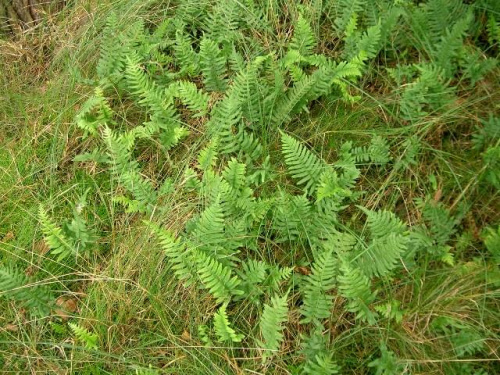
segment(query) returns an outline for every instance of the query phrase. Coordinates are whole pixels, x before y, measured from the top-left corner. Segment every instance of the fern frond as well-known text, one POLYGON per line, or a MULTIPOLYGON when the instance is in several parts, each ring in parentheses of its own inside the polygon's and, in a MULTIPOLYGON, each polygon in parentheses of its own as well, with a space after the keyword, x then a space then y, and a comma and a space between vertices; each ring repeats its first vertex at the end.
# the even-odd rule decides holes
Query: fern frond
POLYGON ((109 124, 112 120, 113 112, 108 102, 105 98, 101 88, 97 87, 95 90, 94 95, 85 102, 76 116, 76 125, 84 131, 84 136, 92 135, 95 136, 98 134, 98 128, 109 124))
POLYGON ((369 309, 369 305, 374 301, 376 293, 373 293, 370 288, 370 280, 363 274, 359 268, 353 268, 348 262, 344 260, 340 268, 341 273, 337 278, 340 294, 348 300, 347 307, 346 305, 347 310, 356 314, 356 319, 366 321, 370 324, 375 324, 375 314, 369 309))
POLYGON ((214 246, 223 245, 226 241, 224 233, 225 224, 223 211, 220 202, 215 202, 203 211, 194 228, 191 232, 193 240, 196 243, 203 249, 213 249, 214 246))
POLYGON ((316 326, 310 331, 309 335, 301 335, 301 344, 302 348, 301 352, 305 357, 305 362, 302 368, 304 373, 310 375, 323 374, 325 375, 336 374, 340 369, 332 359, 332 354, 328 347, 328 335, 324 334, 322 326, 316 326))
POLYGON ((89 331, 85 328, 77 324, 73 323, 68 323, 71 330, 78 340, 84 343, 85 347, 89 349, 96 350, 98 349, 98 335, 89 331))
POLYGON ((317 355, 316 355, 314 359, 307 361, 304 366, 304 373, 310 375, 330 375, 339 374, 340 368, 337 364, 332 358, 332 355, 329 353, 322 353, 317 355))
POLYGON ((146 220, 145 223, 148 227, 158 239, 161 247, 168 259, 177 278, 185 284, 185 286, 190 286, 198 279, 195 268, 193 269, 194 258, 195 254, 192 250, 188 248, 181 238, 175 238, 172 233, 146 220))
POLYGON ((182 72, 186 72, 188 75, 195 75, 199 70, 199 57, 193 49, 192 42, 189 37, 182 28, 178 28, 175 35, 174 53, 182 72))
POLYGON ((332 250, 320 252, 316 255, 311 274, 305 278, 302 290, 303 296, 303 305, 300 311, 304 317, 300 323, 312 323, 319 324, 321 320, 330 317, 333 297, 327 294, 335 286, 336 264, 336 259, 332 250))
POLYGON ((241 270, 238 270, 237 272, 241 280, 240 289, 245 293, 240 296, 246 298, 253 302, 259 302, 258 297, 264 293, 262 285, 266 278, 269 265, 262 261, 258 261, 254 259, 248 259, 242 263, 241 270))
MULTIPOLYGON (((282 332, 284 328, 283 325, 287 320, 288 307, 287 304, 288 293, 282 297, 275 296, 271 298, 271 305, 265 304, 263 312, 259 323, 261 334, 263 339, 261 343, 262 348, 271 351, 275 351, 279 350, 280 345, 284 338, 282 332)), ((266 351, 263 354, 263 361, 264 361, 273 354, 266 351)))
POLYGON ((198 266, 198 274, 205 288, 208 289, 211 294, 215 299, 217 303, 222 303, 230 301, 231 297, 234 295, 240 295, 243 293, 241 289, 237 289, 241 282, 237 276, 232 276, 232 272, 230 268, 225 266, 217 260, 201 252, 197 252, 196 259, 198 266))
POLYGON ((493 260, 497 265, 500 265, 500 225, 495 229, 490 227, 486 228, 482 234, 483 240, 485 245, 487 249, 490 253, 493 260))
POLYGON ((100 57, 98 61, 96 70, 99 78, 103 81, 107 79, 111 80, 113 82, 119 80, 125 66, 125 57, 127 50, 125 46, 120 42, 117 42, 116 35, 119 29, 117 15, 113 13, 107 18, 105 27, 103 33, 103 37, 100 48, 100 57))
POLYGON ((451 79, 454 75, 456 67, 456 60, 461 49, 463 49, 463 40, 472 22, 473 17, 471 12, 466 16, 458 20, 453 26, 450 31, 446 30, 446 33, 442 36, 441 41, 433 52, 435 63, 442 68, 446 78, 451 79))
POLYGON ((0 265, 0 297, 5 297, 12 300, 18 301, 21 305, 25 307, 34 314, 42 317, 46 316, 50 313, 52 297, 49 290, 45 287, 32 283, 31 285, 25 274, 11 267, 0 265))
POLYGON ((44 239, 48 246, 51 250, 51 253, 57 255, 57 260, 58 262, 71 255, 77 253, 74 244, 66 237, 61 228, 56 225, 49 216, 44 207, 40 205, 38 213, 38 218, 40 222, 42 231, 44 235, 44 239))
POLYGON ((199 90, 193 82, 185 81, 177 81, 175 85, 175 95, 179 97, 188 108, 192 111, 197 112, 192 117, 198 117, 203 116, 206 114, 208 107, 209 95, 201 90, 199 90))
POLYGON ((226 70, 226 60, 221 51, 217 43, 204 36, 200 43, 200 54, 199 52, 201 69, 203 75, 205 88, 209 91, 215 91, 224 92, 227 85, 224 75, 226 70))
POLYGON ((316 44, 315 36, 311 27, 307 19, 305 19, 301 13, 299 16, 294 26, 294 33, 289 45, 290 49, 298 51, 302 56, 306 56, 311 55, 316 44))
POLYGON ((406 230, 406 225, 393 213, 389 211, 375 211, 369 210, 361 206, 356 206, 360 209, 367 215, 367 224, 370 230, 370 232, 373 238, 383 238, 393 234, 399 235, 403 234, 406 230))
POLYGON ((227 166, 222 173, 222 175, 232 188, 236 190, 239 190, 246 185, 246 165, 238 162, 236 158, 232 158, 229 162, 227 166))
POLYGON ((211 117, 207 125, 207 127, 211 135, 217 137, 220 143, 220 151, 223 153, 231 153, 239 150, 239 146, 235 134, 242 115, 239 97, 230 92, 211 110, 211 117))
POLYGON ((219 342, 240 342, 246 337, 242 334, 237 334, 235 330, 231 326, 226 312, 227 308, 227 303, 224 303, 219 309, 217 313, 214 316, 214 324, 215 332, 218 338, 219 342))
POLYGON ((198 163, 199 169, 205 172, 205 171, 213 169, 217 161, 218 141, 215 137, 204 149, 201 150, 197 159, 198 163))
POLYGON ((321 175, 326 167, 321 159, 316 156, 298 141, 294 138, 284 133, 281 132, 282 150, 289 173, 296 180, 298 185, 305 185, 304 190, 311 196, 315 191, 321 175))
POLYGON ((304 196, 291 196, 287 194, 282 194, 279 200, 275 201, 275 206, 273 212, 273 217, 272 228, 277 232, 279 236, 276 240, 277 242, 292 241, 299 239, 302 240, 307 239, 314 229, 311 223, 313 212, 311 208, 309 200, 304 196))
POLYGON ((368 366, 375 369, 375 375, 396 375, 401 374, 402 369, 400 364, 398 364, 397 359, 392 351, 388 350, 386 344, 382 342, 380 346, 381 357, 378 358, 369 363, 368 366))
POLYGON ((278 127, 282 124, 290 119, 293 114, 302 109, 302 108, 307 102, 317 83, 313 76, 305 76, 303 79, 295 83, 293 87, 287 91, 285 95, 281 95, 278 100, 277 100, 272 113, 272 122, 278 127))
POLYGON ((398 261, 407 248, 408 238, 405 224, 391 212, 385 211, 372 211, 362 208, 367 215, 367 225, 370 230, 372 240, 366 249, 363 250, 358 259, 358 263, 362 270, 370 277, 374 275, 383 276, 387 274, 396 267, 398 261))

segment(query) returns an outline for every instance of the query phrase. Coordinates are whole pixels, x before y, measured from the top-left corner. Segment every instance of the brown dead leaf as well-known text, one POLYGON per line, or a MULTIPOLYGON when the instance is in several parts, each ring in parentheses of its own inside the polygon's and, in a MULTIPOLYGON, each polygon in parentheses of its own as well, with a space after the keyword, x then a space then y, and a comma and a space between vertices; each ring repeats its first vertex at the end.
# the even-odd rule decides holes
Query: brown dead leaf
POLYGON ((69 319, 70 315, 75 313, 76 312, 77 312, 78 307, 77 300, 74 298, 70 298, 63 296, 60 297, 56 299, 56 306, 60 307, 54 310, 55 314, 59 316, 61 319, 65 320, 69 319))
POLYGON ((439 202, 440 198, 441 200, 442 194, 442 190, 440 187, 435 193, 433 198, 434 202, 439 202))
POLYGON ((184 330, 181 336, 185 341, 187 341, 191 340, 191 336, 189 332, 186 330, 184 330))
POLYGON ((48 253, 50 250, 50 249, 44 240, 39 240, 34 244, 33 249, 34 252, 40 255, 44 255, 48 253))
POLYGON ((14 233, 11 231, 9 231, 9 233, 8 231, 2 239, 2 242, 9 242, 9 241, 14 239, 15 237, 14 233))
POLYGON ((8 324, 6 324, 4 328, 5 328, 5 330, 12 332, 17 332, 19 328, 17 327, 19 326, 10 323, 8 324))
POLYGON ((301 273, 303 275, 309 275, 311 274, 311 270, 309 268, 301 266, 296 266, 295 269, 295 271, 301 273))

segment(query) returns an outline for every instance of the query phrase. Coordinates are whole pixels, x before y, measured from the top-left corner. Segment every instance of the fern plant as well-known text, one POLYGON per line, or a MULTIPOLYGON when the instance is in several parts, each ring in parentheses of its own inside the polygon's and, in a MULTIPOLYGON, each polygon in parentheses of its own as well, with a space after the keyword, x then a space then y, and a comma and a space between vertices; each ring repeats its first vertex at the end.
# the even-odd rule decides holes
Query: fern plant
POLYGON ((371 241, 366 248, 362 250, 359 256, 358 263, 361 269, 370 277, 374 275, 383 276, 391 272, 395 267, 402 254, 406 252, 408 239, 407 234, 406 227, 402 221, 395 216, 392 212, 382 211, 374 212, 358 206, 367 216, 367 225, 370 230, 371 237, 371 241))
POLYGON ((279 349, 280 345, 284 338, 282 332, 284 328, 282 324, 286 322, 288 310, 287 303, 288 294, 283 295, 285 296, 279 297, 277 296, 271 297, 271 305, 265 304, 264 307, 260 322, 260 327, 262 338, 263 339, 261 344, 262 348, 267 350, 263 354, 263 361, 273 354, 272 351, 276 351, 279 349))
POLYGON ((339 286, 339 290, 341 295, 346 298, 348 302, 346 306, 347 310, 356 314, 356 318, 361 320, 366 321, 370 324, 374 324, 376 320, 376 315, 369 307, 371 303, 375 300, 376 292, 372 292, 370 286, 370 281, 359 268, 355 268, 350 265, 348 261, 343 260, 340 269, 340 274, 337 279, 339 286))
POLYGON ((282 142, 282 150, 289 172, 293 178, 297 180, 297 185, 305 185, 304 188, 305 192, 311 195, 315 190, 319 181, 319 178, 326 167, 319 158, 314 155, 304 146, 292 137, 282 132, 281 138, 282 142))
POLYGON ((72 323, 68 323, 71 330, 77 339, 82 342, 87 349, 96 350, 98 349, 98 335, 89 331, 89 330, 76 323, 72 323))
POLYGON ((42 204, 39 208, 38 216, 45 241, 50 249, 52 254, 57 255, 57 261, 60 261, 69 256, 76 254, 77 250, 72 242, 64 233, 61 227, 57 226, 51 219, 42 204))
POLYGON ((332 250, 328 251, 320 252, 316 255, 314 265, 313 263, 311 274, 305 278, 303 288, 303 305, 300 311, 304 317, 300 323, 312 323, 319 324, 324 319, 328 318, 331 314, 333 296, 326 294, 336 286, 335 278, 337 271, 337 260, 332 250))
POLYGON ((224 78, 226 59, 223 55, 216 42, 206 37, 200 42, 200 64, 204 79, 204 83, 207 90, 224 92, 226 88, 226 81, 224 78))
POLYGON ((0 296, 16 301, 22 306, 35 315, 42 317, 48 316, 53 304, 53 297, 47 287, 38 283, 29 281, 25 274, 15 268, 10 266, 0 265, 0 296))
POLYGON ((223 304, 214 316, 214 324, 215 332, 217 336, 219 342, 233 342, 237 343, 242 341, 246 337, 242 334, 238 334, 230 325, 226 310, 227 308, 227 304, 223 304))

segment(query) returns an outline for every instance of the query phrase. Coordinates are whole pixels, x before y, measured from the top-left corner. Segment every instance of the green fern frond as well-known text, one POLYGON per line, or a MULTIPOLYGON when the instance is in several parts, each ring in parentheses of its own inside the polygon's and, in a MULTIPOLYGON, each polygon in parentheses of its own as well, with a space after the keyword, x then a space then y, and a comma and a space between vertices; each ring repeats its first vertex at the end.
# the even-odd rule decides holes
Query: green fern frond
POLYGON ((219 245, 223 245, 226 241, 224 233, 225 224, 223 211, 220 202, 215 202, 203 211, 194 228, 191 232, 193 240, 196 243, 202 248, 207 250, 219 245))
POLYGON ((336 17, 334 22, 338 33, 341 34, 345 32, 353 18, 357 18, 357 14, 363 13, 363 7, 366 6, 366 0, 339 0, 336 6, 338 10, 337 12, 338 16, 336 17))
POLYGON ((167 96, 167 92, 159 88, 154 81, 152 81, 142 68, 140 58, 136 55, 132 55, 127 58, 126 70, 125 70, 128 88, 132 94, 138 98, 138 103, 149 108, 150 109, 152 118, 158 118, 169 123, 175 123, 176 117, 177 117, 172 105, 172 100, 167 96))
POLYGON ((240 26, 242 15, 240 10, 243 5, 238 1, 220 1, 222 2, 215 3, 204 24, 206 33, 211 39, 219 43, 224 43, 229 44, 240 35, 241 26, 240 26))
POLYGON ((145 223, 158 239, 161 247, 168 259, 177 278, 183 282, 187 286, 192 285, 197 279, 196 270, 193 269, 194 257, 195 255, 193 251, 187 248, 186 244, 183 243, 182 239, 173 237, 173 234, 146 220, 145 223))
POLYGON ((137 162, 130 160, 132 159, 130 150, 132 145, 130 145, 124 137, 119 135, 112 131, 109 127, 105 127, 103 134, 103 139, 107 147, 108 154, 110 161, 112 165, 112 171, 116 176, 120 176, 123 173, 128 170, 137 168, 137 162))
POLYGON ((304 190, 311 196, 315 191, 321 175, 326 167, 321 159, 316 156, 298 141, 294 138, 284 133, 281 132, 282 150, 289 173, 296 180, 298 185, 305 185, 304 190))
POLYGON ((103 81, 108 79, 114 82, 118 81, 121 77, 121 75, 125 66, 125 56, 127 52, 127 48, 121 42, 117 42, 116 33, 117 35, 119 29, 117 15, 113 13, 107 18, 105 27, 103 33, 103 37, 100 48, 100 57, 98 61, 96 70, 99 78, 103 81))
POLYGON ((271 298, 271 305, 265 304, 263 312, 259 323, 261 334, 263 339, 261 343, 262 348, 267 350, 263 354, 263 361, 264 361, 273 354, 272 352, 278 350, 284 337, 282 332, 284 328, 283 325, 287 320, 288 308, 287 303, 288 293, 282 297, 275 296, 271 298))
POLYGON ((44 207, 40 205, 38 213, 38 218, 40 222, 42 231, 44 235, 44 239, 48 246, 51 250, 51 253, 57 255, 57 260, 58 262, 71 255, 76 253, 76 249, 74 245, 66 236, 63 232, 61 228, 56 225, 49 216, 44 207))
POLYGON ((213 139, 205 148, 201 150, 197 159, 198 163, 199 169, 205 172, 205 171, 213 169, 217 161, 218 151, 218 139, 213 139))
POLYGON ((290 49, 298 51, 302 56, 307 56, 311 54, 316 45, 315 36, 311 27, 307 19, 304 18, 302 14, 299 14, 297 21, 294 26, 294 33, 289 45, 290 49))
POLYGON ((181 69, 181 72, 186 73, 189 75, 195 75, 199 70, 199 57, 193 49, 192 42, 189 37, 182 28, 178 28, 175 35, 174 53, 178 63, 181 69))
POLYGON ((224 92, 227 85, 224 75, 226 71, 226 59, 223 55, 217 43, 204 36, 200 43, 200 54, 199 52, 201 69, 203 75, 205 88, 209 91, 215 91, 224 92))
POLYGON ((84 344, 86 348, 93 350, 98 350, 98 335, 89 331, 85 328, 77 324, 73 323, 68 323, 68 324, 76 338, 84 344))
POLYGON ((316 355, 314 359, 307 361, 304 367, 304 373, 310 375, 330 375, 339 374, 340 368, 337 364, 332 358, 332 354, 322 353, 317 355, 316 355))
POLYGON ((303 79, 295 83, 293 87, 287 91, 285 95, 280 95, 280 96, 276 103, 272 113, 272 122, 278 127, 285 122, 290 120, 291 116, 301 110, 308 101, 309 98, 314 90, 317 83, 314 76, 305 76, 303 79))
POLYGON ((42 317, 49 315, 53 298, 49 290, 45 287, 32 282, 31 285, 25 274, 11 267, 0 265, 0 297, 4 297, 18 302, 32 313, 42 317))
POLYGON ((94 95, 85 102, 76 116, 76 125, 84 131, 84 136, 92 135, 95 136, 98 134, 98 127, 107 125, 111 123, 113 115, 113 112, 100 87, 95 88, 94 95))
POLYGON ((229 302, 233 295, 240 295, 244 292, 238 288, 241 282, 237 276, 232 276, 232 272, 230 268, 225 266, 217 260, 201 252, 197 252, 196 259, 198 266, 198 274, 202 283, 215 299, 217 303, 229 302))
POLYGON ((474 148, 477 150, 481 150, 486 147, 489 143, 493 143, 500 139, 500 117, 496 117, 491 114, 488 119, 481 119, 482 127, 476 127, 476 132, 472 135, 474 148))
POLYGON ((241 279, 240 289, 245 293, 240 298, 246 298, 253 302, 257 303, 259 302, 259 298, 264 292, 262 285, 266 278, 269 265, 262 261, 258 261, 254 259, 248 259, 242 263, 241 270, 236 271, 241 279))
POLYGON ((311 271, 311 274, 305 278, 302 290, 303 296, 303 305, 300 311, 304 317, 300 323, 312 323, 319 324, 321 320, 330 317, 333 297, 327 294, 332 289, 335 287, 335 279, 337 267, 336 265, 337 261, 332 250, 328 251, 320 252, 316 255, 311 271))
POLYGON ((369 210, 361 206, 356 206, 360 209, 367 215, 367 225, 373 238, 383 238, 393 234, 399 235, 403 234, 406 230, 406 225, 393 213, 389 211, 375 211, 369 210))
POLYGON ((370 230, 372 240, 365 250, 363 249, 358 259, 358 264, 365 273, 370 277, 374 275, 383 276, 387 274, 395 268, 398 261, 407 248, 408 238, 405 224, 391 212, 385 211, 371 211, 359 206, 367 215, 367 225, 370 230))
POLYGON ((227 304, 223 304, 218 311, 214 316, 214 324, 215 332, 218 338, 219 342, 240 342, 246 337, 242 334, 237 334, 235 330, 231 326, 226 312, 227 304))
POLYGON ((239 146, 235 134, 242 115, 240 101, 239 97, 231 91, 211 110, 211 117, 207 125, 210 134, 218 138, 220 143, 220 151, 223 153, 231 153, 239 150, 239 146))
POLYGON ((463 40, 465 37, 467 31, 472 23, 473 17, 472 13, 468 13, 467 15, 456 22, 450 30, 446 30, 445 34, 442 36, 441 41, 433 52, 433 57, 436 64, 443 69, 444 74, 446 78, 451 79, 454 75, 456 67, 456 60, 458 57, 460 50, 463 49, 463 40))
POLYGON ((107 146, 108 152, 112 167, 112 171, 115 176, 126 189, 133 195, 135 199, 141 203, 141 207, 140 211, 144 212, 149 210, 153 207, 157 200, 157 194, 151 182, 143 177, 140 173, 137 161, 133 160, 130 151, 131 146, 127 139, 122 135, 117 135, 110 129, 106 127, 103 132, 103 138, 107 146))
POLYGON ((495 229, 490 227, 486 228, 482 234, 483 240, 485 245, 487 249, 490 253, 493 259, 496 264, 500 265, 500 225, 495 229))
POLYGON ((381 357, 378 358, 369 363, 368 366, 375 369, 375 375, 397 375, 401 374, 402 369, 400 364, 398 364, 397 359, 392 351, 388 350, 385 343, 381 343, 380 347, 381 357))
POLYGON ((500 43, 500 21, 497 21, 494 15, 490 14, 488 18, 487 24, 486 29, 487 27, 488 41, 490 45, 494 45, 498 43, 500 43))
POLYGON ((209 95, 201 90, 199 90, 193 82, 185 81, 177 81, 175 84, 175 96, 179 97, 182 101, 191 111, 196 112, 192 117, 198 117, 203 116, 207 113, 209 99, 209 95))
POLYGON ((287 194, 282 194, 279 199, 275 201, 273 213, 273 217, 272 228, 277 232, 279 236, 276 240, 277 242, 292 241, 299 239, 303 240, 308 238, 314 228, 311 224, 313 212, 309 200, 304 196, 291 196, 287 194))
POLYGON ((236 158, 232 158, 229 162, 227 166, 222 173, 222 175, 232 188, 236 190, 239 190, 246 185, 246 165, 238 162, 236 158))
POLYGON ((375 314, 369 309, 369 305, 375 300, 376 293, 373 293, 370 288, 370 280, 363 274, 359 268, 353 268, 348 262, 344 260, 340 268, 341 273, 337 278, 340 294, 348 300, 346 308, 349 311, 356 314, 356 319, 366 321, 370 324, 375 324, 375 314))
POLYGON ((375 306, 375 310, 383 316, 388 319, 393 320, 398 324, 402 322, 405 311, 400 308, 401 303, 397 300, 392 300, 384 304, 377 306, 375 306))

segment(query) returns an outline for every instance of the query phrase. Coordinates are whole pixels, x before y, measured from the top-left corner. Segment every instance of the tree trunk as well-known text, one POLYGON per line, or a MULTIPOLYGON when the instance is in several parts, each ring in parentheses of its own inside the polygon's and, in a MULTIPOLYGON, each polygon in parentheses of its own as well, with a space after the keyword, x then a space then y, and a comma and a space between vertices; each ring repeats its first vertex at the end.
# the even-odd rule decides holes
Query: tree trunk
POLYGON ((19 32, 35 25, 41 20, 44 15, 61 9, 65 2, 64 0, 0 0, 0 33, 10 32, 15 33, 19 32))

